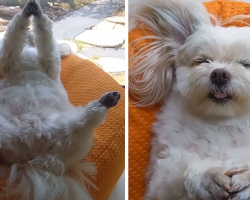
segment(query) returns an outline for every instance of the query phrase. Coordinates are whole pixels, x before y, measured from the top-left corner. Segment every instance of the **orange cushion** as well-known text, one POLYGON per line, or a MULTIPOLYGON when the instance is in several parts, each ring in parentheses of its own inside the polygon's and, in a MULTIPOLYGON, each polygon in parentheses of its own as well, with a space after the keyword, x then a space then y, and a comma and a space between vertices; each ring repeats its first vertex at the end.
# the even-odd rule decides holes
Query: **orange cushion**
MULTIPOLYGON (((145 173, 149 158, 150 147, 151 139, 151 124, 155 119, 155 115, 159 109, 159 105, 156 105, 149 108, 138 108, 130 103, 129 108, 129 200, 141 200, 143 196, 145 189, 146 182, 145 181, 145 173)), ((208 2, 204 3, 208 11, 223 20, 235 15, 250 15, 250 3, 232 1, 224 0, 214 0, 216 1, 208 2)), ((129 32, 129 56, 133 55, 131 50, 136 48, 132 45, 142 45, 148 42, 142 41, 139 43, 130 43, 134 40, 144 36, 152 34, 152 31, 145 30, 139 29, 135 29, 129 32)), ((245 26, 245 23, 239 22, 235 22, 228 25, 241 26, 245 26)), ((139 52, 135 51, 134 53, 139 52)))
POLYGON ((103 94, 109 91, 119 91, 121 94, 121 99, 117 105, 117 106, 108 111, 107 118, 103 125, 96 129, 94 135, 95 144, 94 145, 86 159, 87 160, 95 163, 98 173, 94 181, 98 189, 98 190, 91 192, 95 200, 106 200, 109 196, 124 170, 125 166, 125 93, 123 88, 111 77, 102 70, 89 61, 72 55, 70 55, 62 60, 62 66, 61 79, 68 93, 71 103, 75 105, 85 105, 90 101, 97 99, 103 94))

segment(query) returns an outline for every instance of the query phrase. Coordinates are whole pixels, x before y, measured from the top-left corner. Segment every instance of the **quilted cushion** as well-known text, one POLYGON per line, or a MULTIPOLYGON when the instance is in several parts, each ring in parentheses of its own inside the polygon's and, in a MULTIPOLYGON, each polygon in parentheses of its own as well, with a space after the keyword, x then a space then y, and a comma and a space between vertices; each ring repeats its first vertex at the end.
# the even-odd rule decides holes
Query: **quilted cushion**
MULTIPOLYGON (((155 119, 155 115, 158 110, 160 105, 156 105, 149 108, 136 108, 130 101, 129 110, 129 200, 141 200, 143 196, 145 189, 146 182, 145 181, 145 173, 149 158, 150 147, 151 137, 151 125, 155 119)), ((209 13, 211 13, 223 20, 235 15, 250 15, 250 3, 224 0, 216 0, 214 1, 204 3, 209 13)), ((135 43, 130 43, 136 39, 137 39, 146 35, 151 35, 153 31, 139 29, 135 29, 129 32, 129 56, 133 55, 131 50, 136 48, 133 46, 135 43)), ((227 25, 228 26, 232 25, 241 27, 246 25, 246 23, 240 22, 235 22, 227 25)), ((145 41, 141 41, 135 44, 142 47, 145 41)), ((245 20, 245 22, 249 23, 249 20, 245 20)), ((135 51, 134 53, 139 51, 135 51)))

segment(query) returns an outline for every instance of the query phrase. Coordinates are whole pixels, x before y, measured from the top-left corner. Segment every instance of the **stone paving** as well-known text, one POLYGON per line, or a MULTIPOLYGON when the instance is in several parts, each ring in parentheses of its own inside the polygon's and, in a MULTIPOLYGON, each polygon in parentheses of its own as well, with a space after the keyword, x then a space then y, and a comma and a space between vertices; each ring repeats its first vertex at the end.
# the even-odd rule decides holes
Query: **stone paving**
POLYGON ((88 4, 77 10, 70 12, 67 14, 61 17, 55 22, 53 32, 54 30, 55 37, 59 39, 65 39, 74 38, 79 34, 88 29, 89 29, 97 24, 102 20, 112 15, 119 7, 122 2, 123 1, 117 0, 112 0, 114 1, 106 0, 98 0, 88 4))
POLYGON ((113 48, 118 48, 123 45, 125 37, 125 33, 115 29, 107 30, 100 29, 96 29, 94 30, 87 30, 82 33, 75 38, 75 40, 88 44, 98 47, 113 48))
POLYGON ((85 47, 87 48, 83 48, 79 53, 85 55, 87 57, 92 57, 96 56, 101 57, 105 56, 110 57, 125 59, 125 49, 123 48, 108 48, 92 47, 85 47))
POLYGON ((65 42, 70 45, 73 52, 80 57, 91 61, 108 73, 121 84, 124 84, 125 80, 125 49, 123 48, 126 36, 125 23, 125 16, 112 16, 112 14, 118 10, 122 4, 124 6, 124 0, 98 0, 84 6, 78 10, 69 13, 60 18, 54 24, 54 36, 61 41, 72 41, 70 42, 65 42))
POLYGON ((119 7, 122 2, 120 1, 113 1, 101 0, 87 5, 78 10, 62 17, 64 18, 54 23, 54 33, 56 38, 60 39, 60 43, 64 41, 71 46, 72 52, 84 59, 88 59, 108 73, 123 86, 125 82, 125 49, 123 48, 126 34, 125 25, 125 16, 111 16, 119 7), (102 9, 109 5, 107 10, 103 13, 102 9), (92 12, 95 7, 96 11, 92 12))
POLYGON ((110 73, 117 73, 124 72, 125 66, 124 67, 125 63, 124 60, 120 58, 106 57, 102 57, 97 60, 98 67, 99 65, 105 72, 110 73))

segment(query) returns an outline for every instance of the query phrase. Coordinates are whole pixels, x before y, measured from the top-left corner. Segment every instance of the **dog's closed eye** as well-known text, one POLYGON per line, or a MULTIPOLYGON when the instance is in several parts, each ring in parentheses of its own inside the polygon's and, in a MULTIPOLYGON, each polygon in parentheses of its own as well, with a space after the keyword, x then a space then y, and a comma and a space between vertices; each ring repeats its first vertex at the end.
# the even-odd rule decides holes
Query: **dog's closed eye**
POLYGON ((200 58, 196 60, 195 59, 195 63, 194 61, 195 65, 199 65, 205 63, 209 63, 210 61, 210 59, 208 58, 200 58))
POLYGON ((245 67, 245 68, 250 69, 250 61, 239 61, 237 62, 245 67))

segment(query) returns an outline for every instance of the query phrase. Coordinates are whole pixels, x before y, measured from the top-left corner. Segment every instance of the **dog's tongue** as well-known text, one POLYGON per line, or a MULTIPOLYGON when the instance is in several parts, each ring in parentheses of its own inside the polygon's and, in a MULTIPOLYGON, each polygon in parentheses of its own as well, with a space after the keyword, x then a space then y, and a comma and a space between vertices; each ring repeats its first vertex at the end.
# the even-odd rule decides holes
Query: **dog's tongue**
POLYGON ((227 97, 227 94, 220 92, 216 93, 214 93, 214 97, 216 97, 218 99, 222 99, 227 97))

